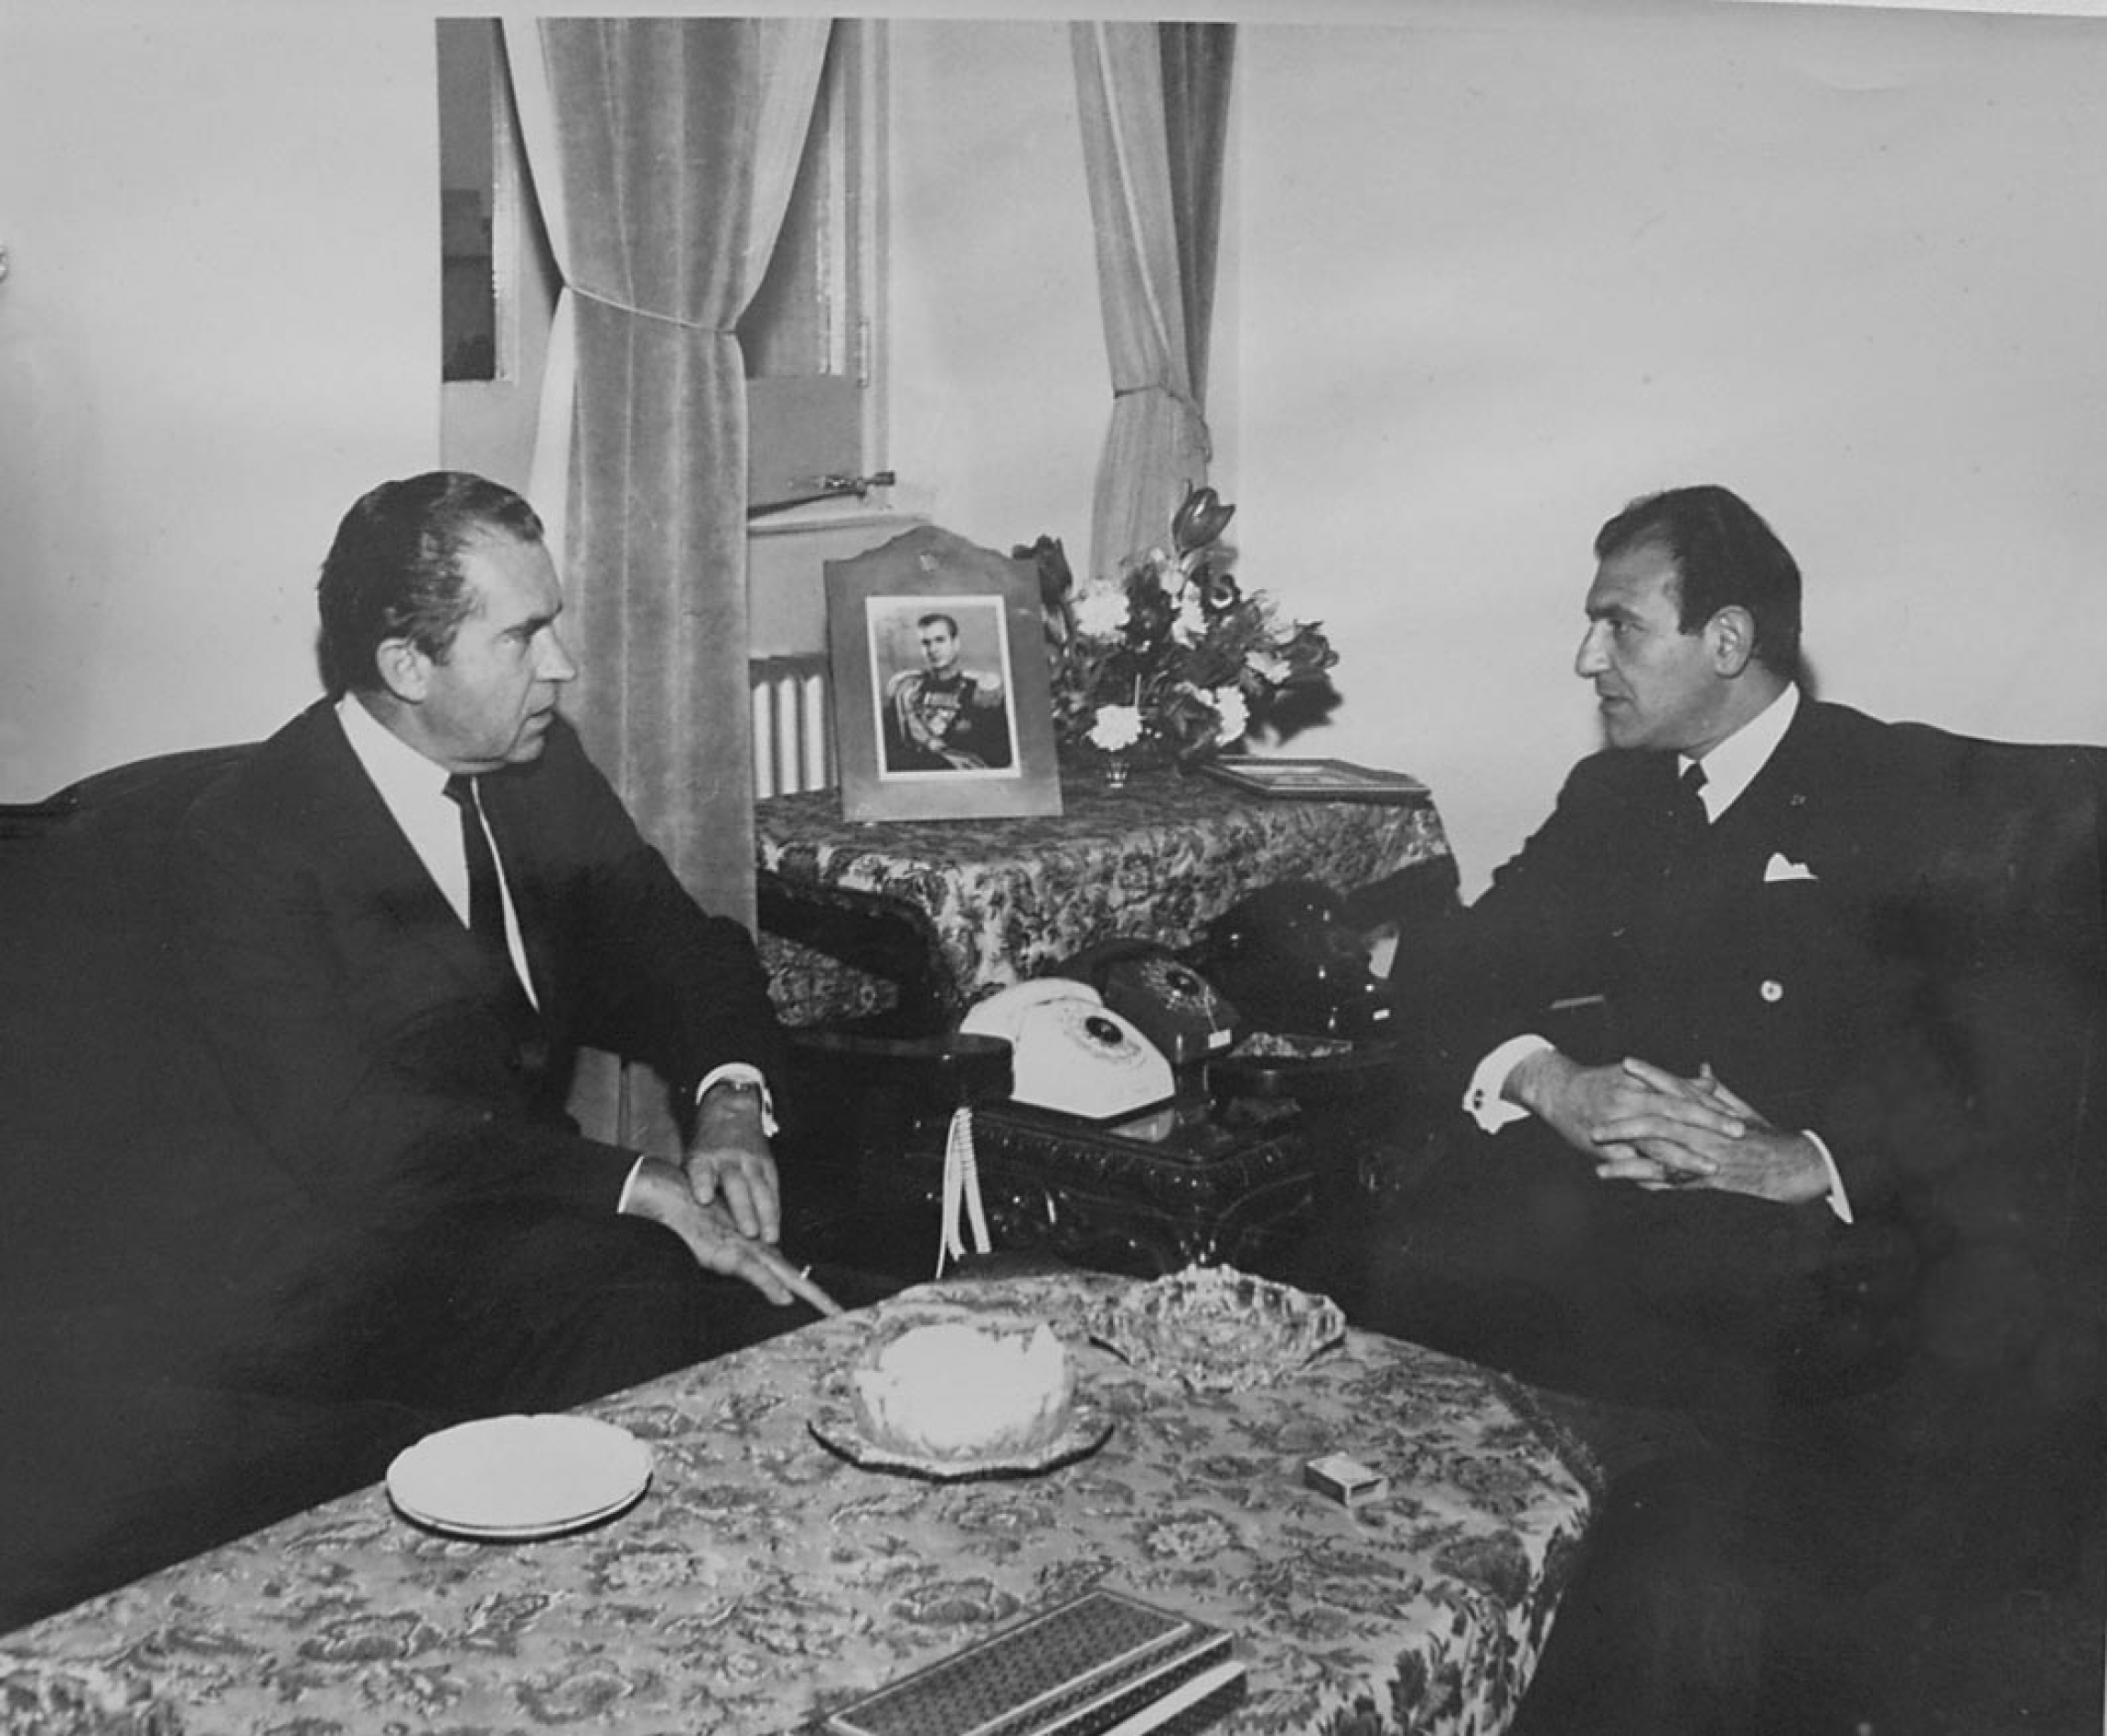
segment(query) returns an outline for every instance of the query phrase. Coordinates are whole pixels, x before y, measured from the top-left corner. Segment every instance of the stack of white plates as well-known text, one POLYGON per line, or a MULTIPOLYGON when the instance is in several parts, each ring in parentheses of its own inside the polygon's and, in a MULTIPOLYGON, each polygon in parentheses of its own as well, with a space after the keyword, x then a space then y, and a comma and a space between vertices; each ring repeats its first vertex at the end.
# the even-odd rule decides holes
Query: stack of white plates
POLYGON ((459 1536, 491 1540, 518 1540, 553 1536, 594 1525, 618 1514, 640 1497, 649 1482, 653 1463, 645 1444, 618 1426, 587 1417, 552 1414, 500 1416, 460 1424, 426 1437, 396 1457, 385 1478, 391 1501, 405 1516, 422 1525, 459 1536))

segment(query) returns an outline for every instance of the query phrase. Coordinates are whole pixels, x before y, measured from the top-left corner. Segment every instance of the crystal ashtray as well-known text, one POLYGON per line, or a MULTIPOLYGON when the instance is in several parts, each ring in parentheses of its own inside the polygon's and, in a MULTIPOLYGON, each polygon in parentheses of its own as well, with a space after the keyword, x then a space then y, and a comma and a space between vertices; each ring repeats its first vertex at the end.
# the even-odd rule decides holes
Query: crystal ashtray
POLYGON ((1318 1354, 1342 1339, 1346 1326, 1342 1313, 1332 1300, 1223 1266, 1193 1266, 1132 1289, 1099 1311, 1090 1324, 1090 1336, 1131 1365, 1149 1373, 1177 1377, 1194 1391, 1234 1391, 1274 1384, 1303 1367, 1318 1354))

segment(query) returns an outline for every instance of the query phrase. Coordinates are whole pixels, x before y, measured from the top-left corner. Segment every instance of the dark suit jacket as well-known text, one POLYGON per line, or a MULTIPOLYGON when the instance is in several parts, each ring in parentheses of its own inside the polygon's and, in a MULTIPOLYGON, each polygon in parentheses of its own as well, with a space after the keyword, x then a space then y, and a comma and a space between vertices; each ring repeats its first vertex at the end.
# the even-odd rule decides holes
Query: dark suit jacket
POLYGON ((1965 1133, 1960 1088, 1930 1013, 1927 960, 1933 950, 1916 891, 1924 840, 1943 811, 1931 798, 1936 761, 1922 738, 1838 705, 1805 701, 1773 755, 1693 855, 1678 861, 1669 834, 1675 755, 1609 750, 1580 762, 1549 819, 1457 924, 1442 950, 1433 1013, 1439 1088, 1460 1095, 1472 1066, 1501 1039, 1538 1029, 1582 1061, 1607 1062, 1630 1053, 1690 1076, 1704 1063, 1776 1125, 1816 1132, 1833 1152, 1856 1211, 1880 1212, 1914 1169, 1940 1165, 1965 1133))
POLYGON ((485 807, 513 892, 540 1002, 540 1018, 519 1016, 358 763, 330 707, 319 703, 289 723, 192 808, 178 836, 176 864, 186 970, 202 1030, 248 1137, 214 1182, 228 1281, 330 1296, 340 1283, 364 1282, 437 1216, 488 1206, 602 1215, 612 1213, 635 1153, 583 1137, 562 1108, 574 1050, 584 1044, 649 1062, 679 1092, 721 1061, 743 1060, 779 1072, 781 1039, 753 941, 737 923, 704 915, 642 838, 568 727, 553 725, 540 760, 482 779, 485 807))

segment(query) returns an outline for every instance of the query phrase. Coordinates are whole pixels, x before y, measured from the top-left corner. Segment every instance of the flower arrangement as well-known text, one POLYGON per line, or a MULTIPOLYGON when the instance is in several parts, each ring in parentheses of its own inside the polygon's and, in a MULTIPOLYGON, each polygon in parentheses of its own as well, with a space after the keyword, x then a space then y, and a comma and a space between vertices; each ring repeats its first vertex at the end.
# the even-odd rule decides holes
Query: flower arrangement
POLYGON ((1234 556, 1220 540, 1235 509, 1206 487, 1191 489, 1172 518, 1170 541, 1128 556, 1117 575, 1075 584, 1058 541, 1045 537, 1013 552, 1038 563, 1046 618, 1056 742, 1065 755, 1187 764, 1234 746, 1257 726, 1307 720, 1338 702, 1328 673, 1338 657, 1318 624, 1284 619, 1267 593, 1244 590, 1230 569, 1234 556))

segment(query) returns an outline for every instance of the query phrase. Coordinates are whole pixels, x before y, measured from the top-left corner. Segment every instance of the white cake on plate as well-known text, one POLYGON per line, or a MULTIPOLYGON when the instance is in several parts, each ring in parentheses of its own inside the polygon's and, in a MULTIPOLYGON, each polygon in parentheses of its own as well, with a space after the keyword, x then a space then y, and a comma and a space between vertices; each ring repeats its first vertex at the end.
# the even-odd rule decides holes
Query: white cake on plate
POLYGON ((979 1323, 943 1322, 915 1326, 873 1344, 852 1371, 852 1400, 859 1428, 867 1441, 889 1452, 926 1460, 971 1462, 1028 1455, 1059 1439, 1071 1421, 1075 1394, 1074 1374, 1062 1342, 1044 1323, 979 1323))

